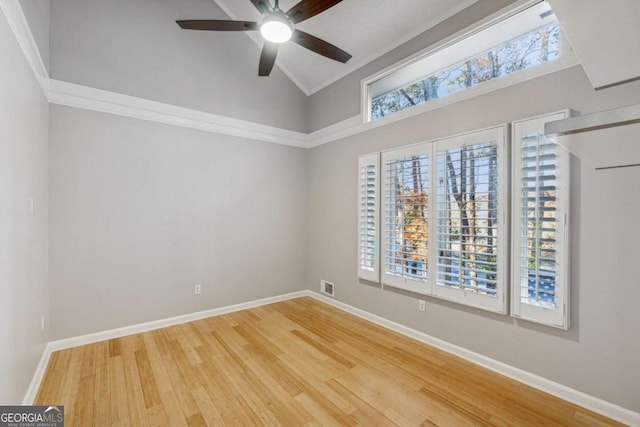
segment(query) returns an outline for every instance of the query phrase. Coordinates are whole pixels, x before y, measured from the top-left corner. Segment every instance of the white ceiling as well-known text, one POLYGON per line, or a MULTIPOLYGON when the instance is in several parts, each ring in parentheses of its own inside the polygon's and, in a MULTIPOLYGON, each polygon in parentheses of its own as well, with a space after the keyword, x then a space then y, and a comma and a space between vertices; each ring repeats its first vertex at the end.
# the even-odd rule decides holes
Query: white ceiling
MULTIPOLYGON (((299 24, 295 27, 337 46, 351 54, 353 58, 345 65, 322 57, 292 42, 285 43, 279 50, 277 64, 302 91, 309 95, 314 93, 384 54, 472 4, 478 0, 345 0, 325 12, 299 24)), ((249 0, 214 0, 232 19, 260 21, 261 16, 249 0)), ((280 0, 280 8, 286 11, 296 4, 299 0, 280 0)), ((246 32, 258 45, 262 47, 262 39, 257 32, 246 32)))

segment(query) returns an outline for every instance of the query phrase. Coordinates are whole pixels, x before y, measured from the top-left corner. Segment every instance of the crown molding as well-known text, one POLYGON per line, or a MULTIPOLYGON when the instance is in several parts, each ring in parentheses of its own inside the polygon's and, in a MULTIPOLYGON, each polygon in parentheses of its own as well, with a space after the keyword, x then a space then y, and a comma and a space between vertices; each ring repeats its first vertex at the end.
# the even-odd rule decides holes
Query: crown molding
POLYGON ((11 29, 29 64, 32 69, 45 97, 48 97, 49 77, 47 69, 43 61, 36 43, 21 6, 18 0, 0 0, 0 9, 4 14, 11 29))
POLYGON ((299 132, 173 105, 49 78, 48 74, 20 4, 18 0, 0 0, 0 9, 5 15, 10 26, 46 97, 50 103, 144 120, 219 134, 308 149, 336 141, 364 132, 394 123, 461 100, 471 96, 475 96, 508 86, 555 71, 575 66, 578 62, 574 56, 519 73, 493 82, 488 82, 481 86, 371 122, 364 122, 362 113, 310 133, 299 132))
POLYGON ((49 103, 129 117, 220 134, 302 148, 308 148, 311 139, 308 134, 270 126, 187 108, 66 82, 50 78, 22 8, 18 0, 0 0, 0 9, 5 16, 10 28, 49 103))
POLYGON ((308 134, 282 129, 182 107, 94 88, 52 79, 49 86, 49 103, 90 110, 199 130, 238 137, 297 147, 307 148, 308 134))
POLYGON ((46 98, 53 104, 101 112, 220 134, 302 148, 309 148, 354 134, 343 125, 360 121, 359 116, 310 134, 293 131, 187 108, 62 81, 50 78, 21 6, 18 0, 0 0, 0 9, 6 17, 8 23, 46 98))
POLYGON ((468 98, 477 96, 520 83, 537 77, 579 65, 574 55, 569 55, 562 59, 497 80, 491 81, 459 93, 434 101, 370 122, 365 122, 360 114, 310 133, 302 133, 182 107, 57 80, 51 78, 48 89, 48 98, 50 103, 85 109, 221 134, 308 149, 329 143, 413 117, 435 109, 444 107, 468 98))
POLYGON ((306 148, 312 148, 342 139, 365 131, 366 130, 373 128, 372 123, 364 123, 361 115, 357 115, 337 123, 330 125, 308 134, 308 139, 306 148))
POLYGON ((307 149, 332 142, 380 126, 377 122, 363 123, 361 115, 357 115, 309 134, 278 128, 168 104, 53 79, 49 79, 48 100, 53 104, 89 110, 198 130, 226 135, 307 149))

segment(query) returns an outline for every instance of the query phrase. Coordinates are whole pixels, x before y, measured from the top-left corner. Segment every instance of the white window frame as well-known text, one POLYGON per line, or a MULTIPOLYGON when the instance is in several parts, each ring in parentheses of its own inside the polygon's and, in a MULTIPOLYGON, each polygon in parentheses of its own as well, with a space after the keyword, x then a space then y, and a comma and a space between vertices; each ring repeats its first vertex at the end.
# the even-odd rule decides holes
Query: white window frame
POLYGON ((561 219, 556 223, 556 248, 558 256, 556 260, 555 300, 556 308, 550 308, 522 302, 521 297, 521 284, 522 270, 521 256, 522 236, 520 184, 521 156, 521 142, 524 135, 538 133, 542 138, 553 139, 544 136, 544 126, 547 122, 564 119, 570 116, 569 110, 545 115, 513 122, 512 191, 512 254, 513 266, 512 271, 511 312, 514 317, 566 330, 569 326, 569 295, 570 273, 569 252, 570 248, 569 235, 570 183, 570 153, 558 143, 557 160, 559 170, 563 173, 557 177, 556 202, 556 216, 561 219))
MULTIPOLYGON (((433 243, 433 249, 429 251, 432 256, 431 283, 431 295, 440 298, 481 309, 507 315, 508 306, 507 302, 509 273, 509 243, 507 222, 509 206, 508 183, 509 183, 508 168, 509 167, 507 138, 508 134, 506 124, 501 126, 473 132, 437 141, 434 144, 433 157, 434 161, 433 174, 434 190, 437 183, 437 167, 435 163, 439 152, 447 149, 489 142, 495 142, 497 149, 498 193, 497 197, 498 213, 496 218, 498 239, 497 268, 498 273, 495 297, 481 294, 468 290, 452 288, 438 283, 437 278, 437 243, 435 238, 429 243, 433 243)), ((432 203, 434 211, 432 218, 436 221, 436 203, 432 203)))
POLYGON ((380 152, 371 154, 360 156, 358 160, 358 259, 358 275, 361 279, 373 282, 379 283, 380 279, 380 217, 380 152), (361 261, 363 256, 362 249, 362 242, 363 238, 362 231, 365 225, 362 221, 362 201, 363 197, 362 184, 362 167, 374 166, 375 174, 375 182, 374 186, 375 190, 374 219, 374 225, 373 229, 375 237, 375 246, 373 268, 363 268, 361 261))
POLYGON ((509 264, 509 240, 507 222, 509 207, 509 188, 508 125, 501 125, 490 128, 432 141, 417 144, 382 152, 380 167, 381 171, 379 189, 381 196, 380 223, 385 224, 384 210, 387 200, 385 188, 387 177, 386 163, 391 160, 426 154, 429 159, 429 198, 428 217, 429 237, 428 280, 421 280, 386 273, 387 257, 387 243, 384 236, 380 236, 381 265, 380 269, 381 283, 387 286, 451 301, 481 309, 507 315, 508 305, 508 281, 510 277, 509 264), (438 150, 476 144, 495 141, 498 155, 498 196, 497 201, 499 208, 497 219, 498 234, 498 281, 495 297, 476 293, 472 291, 456 289, 437 284, 437 247, 436 220, 437 174, 436 157, 438 150))
MULTIPOLYGON (((391 160, 400 159, 417 155, 423 155, 427 153, 428 157, 430 176, 429 189, 428 193, 429 199, 428 219, 429 229, 429 251, 431 250, 432 232, 431 222, 432 214, 431 190, 433 174, 432 151, 432 143, 426 142, 386 151, 382 152, 381 161, 381 181, 379 188, 381 195, 380 200, 381 202, 380 219, 381 224, 385 224, 384 208, 387 202, 387 195, 385 189, 387 178, 387 172, 386 163, 391 160)), ((382 253, 381 260, 381 276, 382 284, 409 291, 416 293, 428 295, 430 294, 427 284, 428 280, 419 280, 408 277, 402 277, 386 273, 386 267, 388 259, 387 243, 385 238, 386 234, 386 229, 381 239, 380 249, 382 253)), ((429 261, 429 269, 428 273, 430 278, 431 272, 431 261, 429 261)))
MULTIPOLYGON (((545 0, 520 0, 514 4, 510 5, 482 20, 470 27, 466 28, 403 60, 381 71, 361 80, 361 117, 364 124, 375 127, 401 120, 435 109, 526 81, 578 65, 579 61, 565 37, 563 36, 564 53, 555 60, 502 77, 498 79, 488 81, 481 84, 436 100, 417 105, 376 120, 371 121, 371 106, 372 98, 369 88, 371 84, 397 73, 430 56, 477 34, 545 0)), ((442 69, 453 64, 444 63, 442 69)))

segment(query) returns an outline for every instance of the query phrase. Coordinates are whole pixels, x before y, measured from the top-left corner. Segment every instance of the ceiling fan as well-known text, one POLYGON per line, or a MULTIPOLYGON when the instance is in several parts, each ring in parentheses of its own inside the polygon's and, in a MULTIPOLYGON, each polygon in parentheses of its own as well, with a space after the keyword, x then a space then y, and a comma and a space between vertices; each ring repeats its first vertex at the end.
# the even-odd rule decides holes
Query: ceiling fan
POLYGON ((271 6, 270 0, 250 0, 259 12, 266 16, 260 23, 248 21, 212 20, 179 20, 175 22, 183 29, 214 31, 259 31, 265 40, 260 58, 259 69, 259 76, 269 76, 275 62, 278 50, 280 44, 290 40, 318 54, 345 64, 352 56, 343 50, 323 40, 295 28, 295 25, 323 12, 343 0, 302 0, 286 12, 282 11, 279 7, 279 0, 275 0, 275 5, 271 6))

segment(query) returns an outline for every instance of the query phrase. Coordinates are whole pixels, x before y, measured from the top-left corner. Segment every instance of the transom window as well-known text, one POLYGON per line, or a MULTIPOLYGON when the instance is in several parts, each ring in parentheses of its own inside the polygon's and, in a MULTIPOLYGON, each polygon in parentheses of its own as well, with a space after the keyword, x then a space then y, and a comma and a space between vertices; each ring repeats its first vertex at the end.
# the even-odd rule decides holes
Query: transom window
MULTIPOLYGON (((488 82, 500 79, 553 62, 567 55, 570 49, 551 8, 546 1, 540 1, 516 14, 512 14, 449 43, 365 82, 366 99, 365 114, 368 121, 376 120, 413 107, 447 98, 452 101, 473 95, 476 87, 483 86, 488 82)), ((534 77, 544 70, 539 70, 529 77, 534 77)), ((557 69, 549 67, 546 72, 557 69)))

